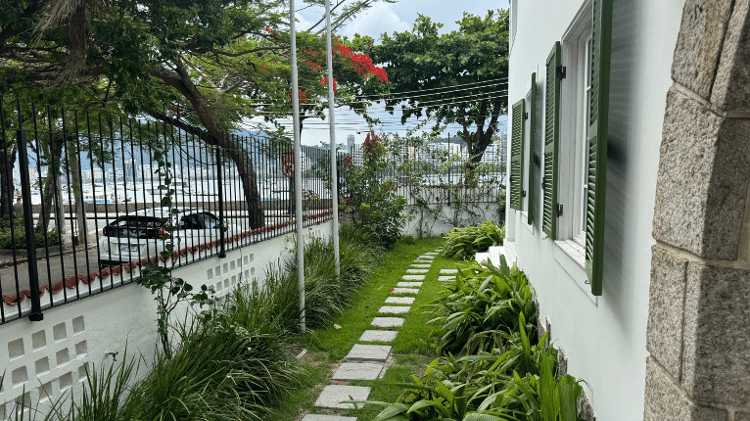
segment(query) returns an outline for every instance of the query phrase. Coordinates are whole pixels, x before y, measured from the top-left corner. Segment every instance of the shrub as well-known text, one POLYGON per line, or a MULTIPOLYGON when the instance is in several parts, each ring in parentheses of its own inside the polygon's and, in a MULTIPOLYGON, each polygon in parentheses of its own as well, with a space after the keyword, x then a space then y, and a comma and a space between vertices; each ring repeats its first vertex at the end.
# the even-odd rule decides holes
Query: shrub
POLYGON ((444 247, 443 256, 450 258, 462 260, 470 258, 477 252, 482 252, 487 250, 490 246, 497 245, 502 245, 505 234, 505 228, 500 228, 486 220, 482 225, 474 227, 458 228, 454 228, 446 235, 447 239, 444 247))
POLYGON ((440 324, 438 347, 444 355, 433 361, 422 378, 413 377, 413 384, 407 385, 396 403, 371 402, 385 407, 373 421, 430 421, 440 419, 471 421, 493 421, 506 420, 529 421, 577 421, 577 403, 582 390, 578 380, 569 375, 561 376, 557 373, 557 349, 547 345, 547 334, 538 339, 535 334, 536 307, 532 300, 532 291, 523 273, 514 268, 510 270, 502 259, 502 268, 473 269, 468 273, 460 272, 456 281, 445 296, 431 305, 443 315, 433 321, 440 324), (463 356, 454 358, 453 351, 462 352, 463 356))
MULTIPOLYGON (((491 266, 485 270, 477 267, 459 271, 454 282, 446 286, 446 295, 427 306, 436 313, 429 323, 437 325, 433 335, 437 337, 436 347, 439 353, 443 354, 464 352, 469 353, 480 350, 489 351, 493 345, 490 334, 499 331, 510 333, 518 331, 519 314, 524 315, 524 320, 535 321, 538 316, 534 300, 534 293, 524 273, 515 268, 509 268, 501 256, 501 268, 495 268, 491 266)), ((533 342, 537 340, 536 324, 528 323, 525 327, 533 342)))
MULTIPOLYGON (((8 220, 3 220, 0 224, 0 249, 26 249, 26 235, 23 216, 15 216, 12 221, 8 220), (13 228, 11 232, 11 224, 13 228)), ((57 229, 46 232, 39 232, 35 231, 34 235, 37 247, 54 246, 60 244, 60 239, 57 229)))

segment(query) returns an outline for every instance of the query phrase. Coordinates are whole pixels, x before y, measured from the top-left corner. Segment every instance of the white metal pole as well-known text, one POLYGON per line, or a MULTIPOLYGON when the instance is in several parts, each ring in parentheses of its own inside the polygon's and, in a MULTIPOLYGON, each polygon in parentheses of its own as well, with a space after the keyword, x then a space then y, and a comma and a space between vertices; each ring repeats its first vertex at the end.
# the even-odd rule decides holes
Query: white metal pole
POLYGON ((338 192, 337 155, 336 144, 335 127, 334 86, 332 58, 333 54, 332 45, 330 0, 326 0, 326 32, 327 54, 328 88, 330 138, 331 167, 332 181, 331 187, 333 219, 333 236, 336 273, 340 277, 339 235, 339 215, 338 192))
POLYGON ((293 118, 294 149, 295 201, 297 240, 298 287, 299 293, 300 319, 300 330, 304 333, 306 329, 305 308, 305 289, 304 266, 304 243, 303 232, 304 228, 303 215, 302 190, 301 146, 300 131, 299 87, 298 78, 295 21, 295 7, 294 0, 290 0, 290 22, 291 44, 291 65, 293 118))

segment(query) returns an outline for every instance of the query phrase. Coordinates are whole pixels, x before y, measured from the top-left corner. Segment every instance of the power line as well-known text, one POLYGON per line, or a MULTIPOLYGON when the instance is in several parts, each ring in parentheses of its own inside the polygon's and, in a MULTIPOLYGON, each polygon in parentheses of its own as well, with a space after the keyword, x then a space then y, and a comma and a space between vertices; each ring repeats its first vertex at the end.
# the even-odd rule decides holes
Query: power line
MULTIPOLYGON (((435 91, 441 89, 444 91, 426 94, 422 94, 410 96, 396 97, 394 96, 402 94, 400 93, 388 94, 392 96, 379 95, 376 101, 385 100, 407 100, 427 96, 433 96, 447 93, 464 91, 472 89, 481 89, 489 87, 494 87, 504 85, 508 85, 508 82, 499 82, 497 83, 484 85, 484 86, 466 89, 449 89, 462 86, 473 85, 473 84, 454 85, 449 87, 429 89, 421 91, 407 91, 401 93, 435 91)), ((278 100, 277 103, 272 102, 254 103, 251 105, 260 106, 269 106, 276 105, 279 103, 286 103, 288 100, 278 100)), ((348 101, 343 104, 362 104, 372 102, 370 101, 348 101)), ((321 105, 325 105, 324 103, 318 102, 309 102, 306 104, 321 105)), ((364 96, 358 95, 357 98, 361 98, 376 97, 374 96, 364 96)))

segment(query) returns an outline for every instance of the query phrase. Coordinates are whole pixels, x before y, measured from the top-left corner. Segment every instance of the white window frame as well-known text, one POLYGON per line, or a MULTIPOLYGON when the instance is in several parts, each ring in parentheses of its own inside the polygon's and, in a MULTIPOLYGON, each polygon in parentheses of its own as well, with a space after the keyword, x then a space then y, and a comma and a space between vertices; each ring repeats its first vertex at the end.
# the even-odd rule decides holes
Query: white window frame
POLYGON ((592 19, 591 0, 584 2, 562 39, 562 63, 566 71, 566 76, 561 85, 561 109, 560 113, 561 131, 559 148, 558 203, 563 204, 563 214, 558 218, 557 239, 568 243, 566 249, 580 265, 584 267, 586 190, 587 157, 588 103, 588 92, 590 88, 590 50, 592 19))

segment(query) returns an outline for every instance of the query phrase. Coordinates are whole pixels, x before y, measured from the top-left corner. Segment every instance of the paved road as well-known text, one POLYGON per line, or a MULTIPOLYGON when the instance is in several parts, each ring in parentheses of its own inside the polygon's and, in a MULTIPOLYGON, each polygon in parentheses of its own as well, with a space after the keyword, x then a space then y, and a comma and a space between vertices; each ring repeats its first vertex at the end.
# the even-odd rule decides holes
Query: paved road
MULTIPOLYGON (((90 247, 88 251, 82 250, 75 253, 69 252, 62 255, 52 256, 48 259, 43 251, 38 257, 37 266, 39 285, 48 285, 70 276, 78 274, 87 274, 98 271, 98 255, 96 231, 92 230, 90 234, 90 247)), ((19 291, 30 288, 28 269, 28 261, 0 268, 0 295, 15 295, 18 287, 19 291)), ((289 217, 266 217, 266 225, 272 225, 282 220, 289 220, 289 217)), ((16 257, 25 257, 25 250, 20 250, 16 257)), ((101 219, 97 222, 99 227, 103 227, 105 221, 101 219)), ((228 218, 227 223, 232 223, 232 218, 228 218)), ((54 248, 50 248, 50 253, 55 252, 54 248)))

